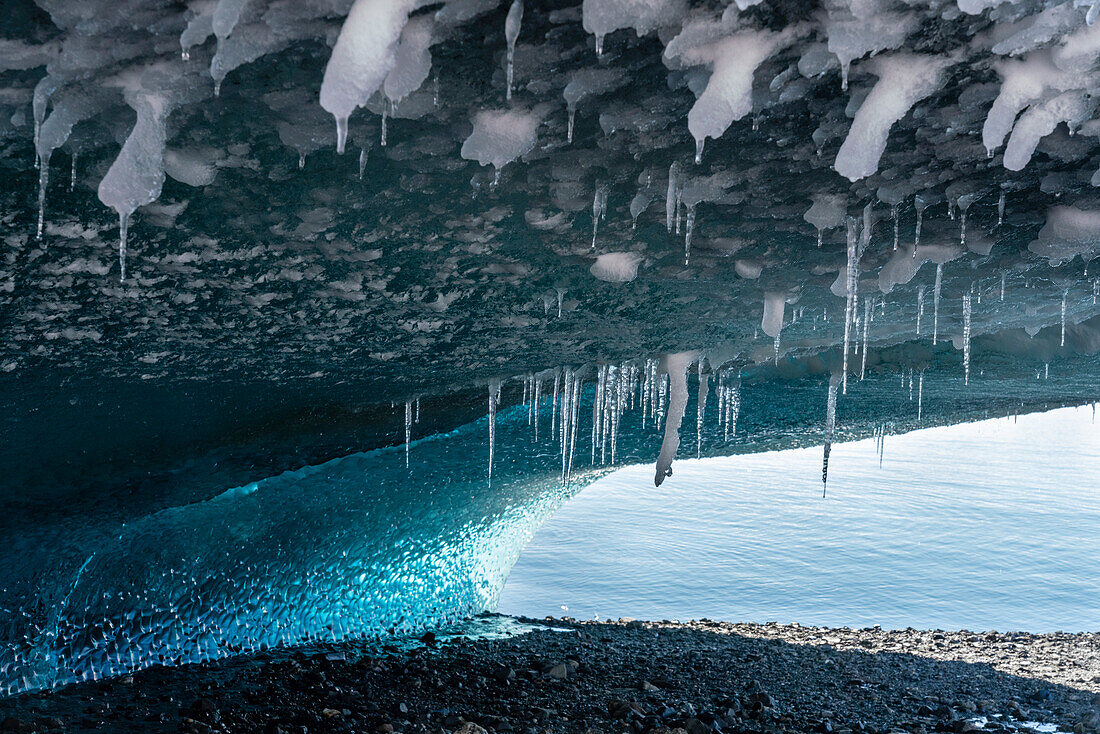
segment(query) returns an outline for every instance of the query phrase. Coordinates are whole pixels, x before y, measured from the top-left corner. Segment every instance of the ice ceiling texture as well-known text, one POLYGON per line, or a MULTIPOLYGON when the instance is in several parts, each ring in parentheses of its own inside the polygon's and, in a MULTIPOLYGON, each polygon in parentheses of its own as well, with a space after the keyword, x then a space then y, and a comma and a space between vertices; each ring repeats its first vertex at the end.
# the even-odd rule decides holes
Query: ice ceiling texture
POLYGON ((418 628, 490 606, 523 542, 556 504, 614 462, 656 460, 655 481, 664 482, 678 453, 712 454, 815 442, 1096 398, 1100 284, 1087 265, 1100 251, 1100 3, 1093 0, 756 0, 586 0, 581 4, 484 0, 198 0, 191 2, 23 0, 0 22, 0 237, 0 392, 6 404, 0 508, 9 546, 0 579, 0 691, 15 692, 167 662, 204 659, 275 644, 418 628))

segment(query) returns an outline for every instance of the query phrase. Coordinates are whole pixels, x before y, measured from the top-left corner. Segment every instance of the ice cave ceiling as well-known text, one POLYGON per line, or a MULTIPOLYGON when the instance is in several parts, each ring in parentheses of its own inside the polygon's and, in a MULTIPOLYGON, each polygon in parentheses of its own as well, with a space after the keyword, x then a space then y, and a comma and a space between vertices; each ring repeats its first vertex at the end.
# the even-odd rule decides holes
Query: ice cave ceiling
POLYGON ((8 373, 60 368, 129 378, 204 377, 221 373, 278 379, 311 375, 389 377, 387 395, 569 363, 736 342, 751 356, 771 298, 766 347, 783 322, 782 352, 813 352, 842 339, 847 254, 845 218, 871 204, 872 233, 860 266, 861 293, 886 303, 871 329, 873 342, 910 338, 921 286, 930 306, 936 265, 943 262, 943 334, 960 332, 962 294, 999 289, 1004 274, 1013 308, 974 308, 974 331, 1048 325, 1068 287, 1071 321, 1092 315, 1092 286, 1083 263, 1099 249, 1100 203, 1092 181, 1100 163, 1094 93, 1100 26, 1087 23, 1095 5, 1085 2, 750 2, 688 4, 683 1, 527 3, 514 40, 514 89, 507 100, 508 2, 360 2, 363 29, 348 21, 349 1, 75 2, 10 3, 0 48, 4 247, 0 286, 5 325, 1 367, 8 373), (119 214, 127 214, 127 278, 120 282, 119 214), (331 107, 351 112, 342 154, 325 82, 331 107), (1023 287, 1040 288, 1048 299, 1030 298, 1035 314, 1017 306, 1023 287), (35 236, 41 182, 43 229, 35 236), (917 214, 923 213, 919 246, 914 247, 917 214))
MULTIPOLYGON (((911 342, 970 355, 968 332, 988 351, 1036 357, 1096 351, 1096 283, 1086 264, 1100 249, 1100 122, 1096 103, 1100 30, 1094 1, 876 0, 689 2, 682 0, 587 0, 583 3, 381 0, 122 2, 8 2, 0 32, 3 260, 0 265, 1 367, 14 425, 34 453, 43 451, 39 432, 23 430, 38 410, 60 416, 98 382, 105 395, 163 389, 156 399, 118 398, 133 412, 195 384, 250 385, 259 406, 268 387, 314 407, 320 395, 381 405, 562 365, 591 364, 690 349, 708 352, 711 366, 814 363, 816 372, 839 367, 845 340, 876 349, 911 342), (1022 338, 1045 327, 1058 332, 1056 349, 1022 338)), ((199 399, 225 410, 228 387, 199 399)))

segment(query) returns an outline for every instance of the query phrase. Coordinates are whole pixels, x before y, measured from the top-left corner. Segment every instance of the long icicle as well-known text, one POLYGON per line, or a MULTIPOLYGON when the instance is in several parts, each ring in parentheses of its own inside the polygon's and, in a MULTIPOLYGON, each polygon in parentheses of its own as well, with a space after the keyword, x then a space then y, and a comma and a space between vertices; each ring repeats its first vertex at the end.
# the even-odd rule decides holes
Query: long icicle
POLYGON ((825 439, 823 451, 822 476, 823 491, 821 495, 824 499, 827 489, 828 467, 832 442, 835 430, 837 400, 838 396, 838 379, 836 375, 832 374, 829 381, 827 396, 827 412, 825 430, 825 439))

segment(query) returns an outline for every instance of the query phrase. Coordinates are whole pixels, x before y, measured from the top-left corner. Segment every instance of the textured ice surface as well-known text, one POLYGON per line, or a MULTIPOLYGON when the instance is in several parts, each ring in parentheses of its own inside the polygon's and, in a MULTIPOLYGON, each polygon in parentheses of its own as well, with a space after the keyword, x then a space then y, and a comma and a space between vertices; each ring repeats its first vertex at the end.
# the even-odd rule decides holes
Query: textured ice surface
MULTIPOLYGON (((119 674, 154 664, 180 664, 292 643, 407 633, 492 608, 517 554, 543 520, 568 496, 550 461, 498 465, 492 492, 485 492, 483 472, 468 473, 470 455, 485 453, 483 420, 446 435, 423 439, 410 446, 414 464, 407 470, 401 449, 376 449, 223 491, 212 497, 150 513, 111 531, 94 521, 59 554, 42 547, 14 573, 2 575, 7 587, 26 582, 81 546, 85 558, 58 587, 37 589, 40 603, 50 600, 47 610, 24 604, 3 624, 4 644, 0 657, 0 694, 119 674), (13 628, 24 634, 12 640, 13 628)), ((512 410, 497 420, 502 441, 516 442, 516 433, 527 428, 526 411, 512 410)), ((598 476, 600 471, 584 471, 569 492, 598 476)))

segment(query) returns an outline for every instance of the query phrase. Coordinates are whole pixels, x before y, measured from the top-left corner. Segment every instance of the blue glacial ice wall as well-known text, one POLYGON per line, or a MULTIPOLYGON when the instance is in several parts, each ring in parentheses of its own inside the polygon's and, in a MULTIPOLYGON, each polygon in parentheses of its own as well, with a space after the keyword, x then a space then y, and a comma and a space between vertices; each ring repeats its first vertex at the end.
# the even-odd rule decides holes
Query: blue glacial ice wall
MULTIPOLYGON (((0 609, 0 692, 9 694, 120 674, 152 665, 194 662, 285 644, 407 633, 491 609, 519 553, 536 529, 568 495, 600 472, 577 473, 568 487, 562 485, 555 455, 532 452, 519 463, 498 452, 491 490, 486 484, 487 430, 484 419, 450 432, 416 441, 410 448, 414 461, 406 468, 404 447, 378 449, 311 466, 223 492, 211 499, 163 510, 126 524, 114 538, 84 536, 83 560, 60 571, 53 554, 79 558, 70 547, 21 554, 22 567, 5 571, 5 585, 18 576, 40 596, 25 599, 21 609, 0 609)), ((526 427, 527 409, 504 410, 496 418, 498 441, 520 443, 511 435, 526 427)))

